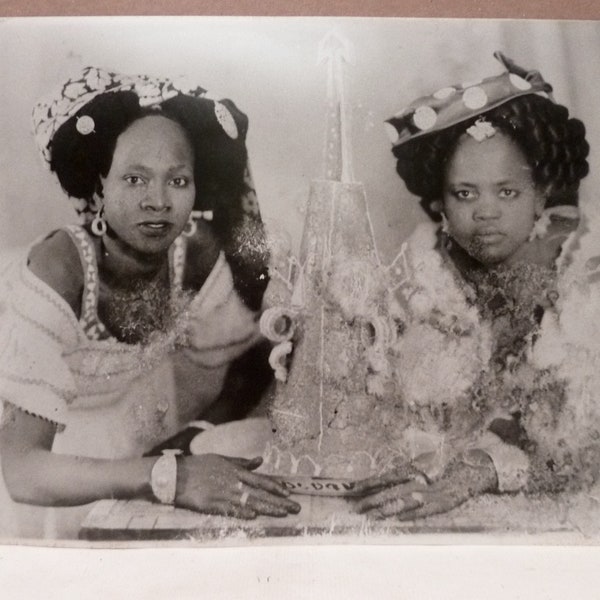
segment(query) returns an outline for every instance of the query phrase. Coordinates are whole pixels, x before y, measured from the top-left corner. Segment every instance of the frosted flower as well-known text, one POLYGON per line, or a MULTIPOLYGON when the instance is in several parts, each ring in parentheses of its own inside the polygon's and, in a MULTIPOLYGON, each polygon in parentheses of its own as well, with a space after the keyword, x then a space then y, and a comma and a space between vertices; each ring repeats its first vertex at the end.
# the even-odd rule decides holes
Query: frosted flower
POLYGON ((269 356, 269 363, 274 372, 275 379, 284 383, 286 382, 288 374, 288 370, 285 364, 287 357, 292 351, 292 342, 286 341, 275 346, 272 350, 269 356))
POLYGON ((329 276, 325 282, 327 295, 332 302, 339 307, 345 319, 350 320, 356 317, 367 317, 371 311, 376 292, 377 284, 374 266, 367 261, 349 260, 344 257, 335 257, 329 265, 329 276))
POLYGON ((453 404, 456 400, 467 394, 486 364, 479 355, 478 341, 469 337, 453 339, 432 327, 423 324, 410 327, 402 337, 398 354, 398 366, 403 395, 408 402, 420 406, 433 406, 445 403, 453 404))
POLYGON ((411 296, 409 300, 409 306, 416 316, 424 318, 430 315, 435 305, 431 297, 423 291, 418 291, 411 296))

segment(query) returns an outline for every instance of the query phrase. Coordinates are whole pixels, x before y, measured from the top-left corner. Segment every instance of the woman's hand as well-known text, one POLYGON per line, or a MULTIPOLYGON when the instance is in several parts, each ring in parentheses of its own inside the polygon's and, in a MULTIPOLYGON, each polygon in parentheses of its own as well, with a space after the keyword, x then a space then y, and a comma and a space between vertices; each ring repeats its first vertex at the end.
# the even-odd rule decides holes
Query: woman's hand
POLYGON ((497 485, 496 472, 491 458, 482 450, 471 450, 463 453, 448 465, 439 478, 432 482, 428 482, 425 476, 412 465, 400 467, 381 476, 360 481, 355 488, 357 492, 365 495, 356 505, 357 511, 379 518, 394 516, 402 520, 411 520, 449 511, 465 502, 470 498, 495 489, 497 485))
POLYGON ((250 460, 241 458, 229 458, 214 454, 197 455, 179 459, 175 505, 200 512, 230 516, 249 520, 261 514, 278 517, 284 517, 290 513, 297 514, 300 510, 300 505, 287 498, 289 492, 277 481, 265 475, 258 474, 251 472, 260 466, 262 459, 258 457, 250 460))

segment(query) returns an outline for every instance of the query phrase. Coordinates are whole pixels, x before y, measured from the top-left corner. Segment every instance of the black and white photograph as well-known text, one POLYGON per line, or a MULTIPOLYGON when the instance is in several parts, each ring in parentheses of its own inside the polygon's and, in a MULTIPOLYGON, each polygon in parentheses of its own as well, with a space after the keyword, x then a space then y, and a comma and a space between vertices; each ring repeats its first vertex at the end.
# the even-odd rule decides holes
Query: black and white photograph
POLYGON ((251 546, 263 544, 422 543, 596 544, 600 538, 600 209, 598 82, 600 78, 600 23, 589 21, 258 17, 59 18, 1 20, 0 207, 0 540, 6 544, 251 546))

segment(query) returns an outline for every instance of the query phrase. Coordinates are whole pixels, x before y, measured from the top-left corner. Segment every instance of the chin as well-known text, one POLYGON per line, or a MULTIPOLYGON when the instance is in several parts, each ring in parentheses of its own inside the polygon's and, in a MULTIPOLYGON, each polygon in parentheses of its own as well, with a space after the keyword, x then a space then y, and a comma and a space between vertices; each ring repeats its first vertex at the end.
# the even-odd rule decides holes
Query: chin
POLYGON ((492 267, 499 266, 504 264, 508 264, 510 260, 510 256, 503 253, 486 252, 482 252, 472 256, 483 265, 492 267))
POLYGON ((469 244, 467 252, 471 257, 483 265, 491 267, 498 266, 504 263, 509 259, 511 255, 499 248, 488 247, 476 241, 469 244))
POLYGON ((134 244, 130 244, 130 246, 138 255, 152 257, 163 255, 168 252, 170 247, 174 241, 174 239, 164 239, 146 240, 134 244))

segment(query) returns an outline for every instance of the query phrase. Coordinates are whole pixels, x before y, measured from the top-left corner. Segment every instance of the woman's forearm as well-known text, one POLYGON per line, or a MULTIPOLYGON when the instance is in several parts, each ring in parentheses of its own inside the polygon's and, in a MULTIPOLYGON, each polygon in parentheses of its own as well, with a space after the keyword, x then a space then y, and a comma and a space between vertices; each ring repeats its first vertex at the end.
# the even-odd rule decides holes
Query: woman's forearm
MULTIPOLYGON (((5 412, 0 430, 0 453, 5 482, 11 497, 18 502, 51 506, 73 506, 107 498, 129 499, 134 498, 153 499, 151 477, 157 457, 150 457, 110 460, 52 453, 56 425, 17 409, 10 409, 5 412)), ((230 459, 212 454, 181 458, 176 473, 176 504, 192 510, 250 518, 260 514, 283 516, 291 512, 298 513, 300 506, 287 498, 288 494, 277 480, 251 472, 260 465, 261 460, 230 459)))
POLYGON ((152 498, 150 480, 152 468, 157 458, 141 458, 117 460, 94 459, 82 457, 56 454, 48 450, 35 448, 22 452, 4 453, 2 459, 5 482, 10 495, 16 502, 50 506, 67 506, 85 504, 96 500, 108 498, 152 498))
POLYGON ((137 458, 118 460, 96 459, 78 456, 57 454, 51 451, 57 427, 49 421, 33 416, 7 403, 4 408, 0 433, 0 454, 4 478, 9 494, 15 501, 39 505, 60 506, 78 505, 106 498, 151 498, 151 471, 156 458, 137 458))

